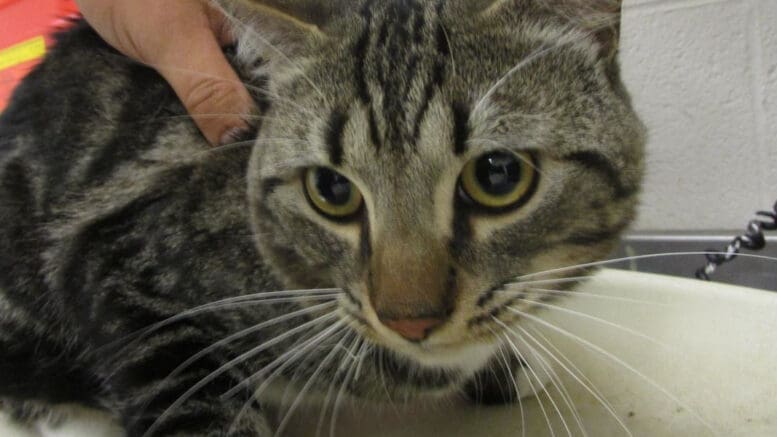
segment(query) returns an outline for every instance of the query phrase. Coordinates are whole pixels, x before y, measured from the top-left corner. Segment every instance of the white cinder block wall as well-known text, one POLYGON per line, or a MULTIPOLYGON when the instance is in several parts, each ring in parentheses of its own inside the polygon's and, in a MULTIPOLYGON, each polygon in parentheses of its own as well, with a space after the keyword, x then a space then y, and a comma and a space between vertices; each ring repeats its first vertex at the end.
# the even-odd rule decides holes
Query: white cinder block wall
POLYGON ((777 199, 777 0, 625 0, 621 58, 625 82, 632 92, 635 105, 649 129, 647 177, 640 218, 636 226, 637 230, 738 230, 743 228, 756 210, 770 208, 777 199))

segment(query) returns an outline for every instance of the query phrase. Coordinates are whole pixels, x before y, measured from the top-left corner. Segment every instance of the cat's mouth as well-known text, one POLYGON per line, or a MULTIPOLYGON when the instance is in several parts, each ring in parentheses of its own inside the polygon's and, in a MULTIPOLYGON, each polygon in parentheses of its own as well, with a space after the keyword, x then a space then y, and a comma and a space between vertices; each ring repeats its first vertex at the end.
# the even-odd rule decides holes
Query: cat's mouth
POLYGON ((433 338, 422 342, 410 342, 393 335, 384 333, 382 329, 376 329, 374 325, 363 316, 349 311, 345 311, 353 322, 353 327, 361 336, 378 345, 422 367, 433 369, 442 369, 455 371, 464 374, 473 374, 484 367, 497 352, 499 346, 493 342, 479 341, 462 341, 442 340, 433 338))

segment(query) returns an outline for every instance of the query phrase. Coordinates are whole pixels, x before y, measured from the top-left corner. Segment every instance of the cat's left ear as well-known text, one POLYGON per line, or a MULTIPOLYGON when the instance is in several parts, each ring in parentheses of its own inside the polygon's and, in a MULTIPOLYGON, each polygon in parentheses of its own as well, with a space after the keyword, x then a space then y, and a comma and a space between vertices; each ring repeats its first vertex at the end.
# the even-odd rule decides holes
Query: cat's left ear
MULTIPOLYGON (((602 57, 613 62, 617 55, 619 46, 622 4, 622 0, 495 0, 490 2, 483 12, 485 14, 504 12, 503 8, 508 7, 512 8, 520 14, 548 14, 560 18, 568 23, 589 33, 600 44, 602 57)), ((482 4, 484 0, 476 0, 482 4)))
POLYGON ((326 38, 325 28, 337 16, 337 12, 342 6, 342 0, 218 0, 217 2, 230 22, 237 39, 239 51, 259 53, 263 60, 272 64, 284 64, 301 54, 312 40, 326 38))

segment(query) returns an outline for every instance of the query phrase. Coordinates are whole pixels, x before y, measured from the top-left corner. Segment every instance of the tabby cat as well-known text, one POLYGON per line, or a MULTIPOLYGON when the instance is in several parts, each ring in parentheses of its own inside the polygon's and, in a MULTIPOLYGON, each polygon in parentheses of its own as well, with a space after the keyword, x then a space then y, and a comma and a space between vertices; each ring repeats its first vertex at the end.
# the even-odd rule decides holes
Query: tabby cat
MULTIPOLYGON (((82 21, 60 36, 56 47, 20 87, 0 120, 0 393, 6 408, 74 403, 111 412, 129 436, 270 436, 284 424, 270 418, 271 405, 254 397, 276 381, 294 381, 301 398, 314 393, 379 401, 464 391, 483 403, 515 400, 513 378, 526 362, 503 355, 511 330, 553 296, 533 288, 526 275, 598 260, 607 255, 633 217, 642 174, 644 132, 619 77, 617 58, 620 0, 221 0, 218 5, 230 17, 238 43, 227 51, 246 84, 253 90, 262 115, 245 115, 257 127, 249 139, 211 150, 167 84, 151 69, 118 55, 82 21)), ((590 269, 578 268, 543 274, 545 286, 565 290, 590 269)))

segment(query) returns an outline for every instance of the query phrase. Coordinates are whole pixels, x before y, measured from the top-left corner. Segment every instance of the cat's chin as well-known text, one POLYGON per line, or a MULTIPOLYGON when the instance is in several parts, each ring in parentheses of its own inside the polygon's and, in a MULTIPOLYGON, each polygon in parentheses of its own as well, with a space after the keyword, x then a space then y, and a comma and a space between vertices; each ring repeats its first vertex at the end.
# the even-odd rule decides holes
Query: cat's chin
POLYGON ((423 368, 439 370, 454 371, 463 375, 472 375, 485 367, 498 351, 498 345, 489 343, 434 344, 420 343, 422 344, 403 343, 392 341, 384 341, 384 346, 417 365, 423 368))

